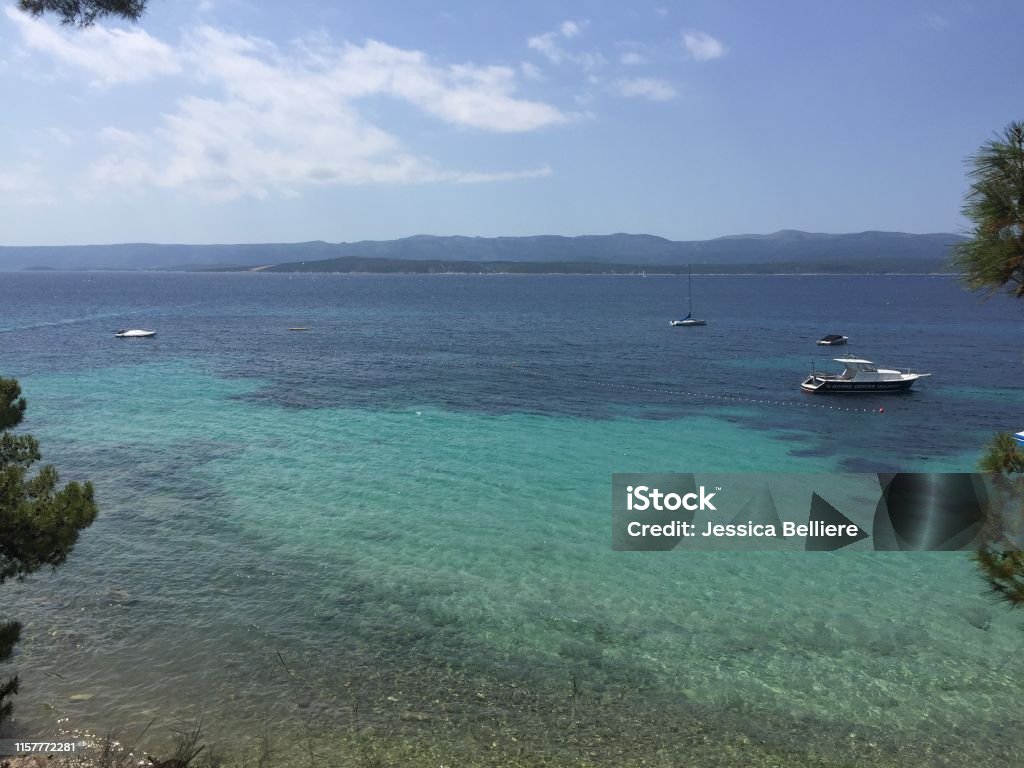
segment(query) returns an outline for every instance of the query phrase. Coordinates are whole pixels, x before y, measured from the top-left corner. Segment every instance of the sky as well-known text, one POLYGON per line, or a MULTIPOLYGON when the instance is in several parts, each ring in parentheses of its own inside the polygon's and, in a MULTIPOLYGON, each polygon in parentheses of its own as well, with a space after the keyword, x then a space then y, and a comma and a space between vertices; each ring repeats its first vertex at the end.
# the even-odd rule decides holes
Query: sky
POLYGON ((962 232, 967 158, 1013 119, 1024 119, 1022 95, 1024 4, 1002 0, 933 2, 707 1, 643 3, 466 0, 462 2, 152 0, 138 25, 106 20, 85 31, 25 16, 11 2, 0 11, 0 245, 353 241, 425 234, 487 236, 647 233, 683 241, 794 228, 818 232, 962 232))

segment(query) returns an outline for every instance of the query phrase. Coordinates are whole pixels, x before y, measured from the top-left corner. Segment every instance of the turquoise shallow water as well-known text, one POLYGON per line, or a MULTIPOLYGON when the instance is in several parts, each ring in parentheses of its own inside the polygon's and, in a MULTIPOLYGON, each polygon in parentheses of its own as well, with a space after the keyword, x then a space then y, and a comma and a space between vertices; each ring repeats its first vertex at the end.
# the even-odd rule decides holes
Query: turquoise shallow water
MULTIPOLYGON (((471 366, 449 368, 446 386, 388 389, 464 351, 447 348, 378 361, 385 371, 367 371, 366 357, 332 363, 319 348, 299 362, 273 350, 112 346, 100 364, 81 365, 59 341, 48 370, 33 368, 28 351, 14 358, 31 407, 27 425, 65 475, 94 480, 103 512, 62 569, 4 590, 5 608, 26 623, 17 663, 23 682, 15 727, 43 734, 65 723, 93 731, 199 716, 229 740, 251 734, 268 716, 285 735, 308 728, 321 743, 364 726, 410 739, 463 737, 508 748, 513 734, 536 750, 567 740, 557 717, 538 714, 545 707, 576 707, 594 714, 593 742, 610 747, 622 719, 700 718, 731 738, 747 738, 807 755, 857 753, 856 744, 875 761, 898 755, 904 764, 980 764, 1021 755, 1019 620, 988 600, 971 561, 958 554, 612 553, 609 539, 610 475, 621 471, 830 471, 849 465, 852 453, 815 442, 852 431, 861 443, 878 440, 878 464, 966 471, 977 458, 974 446, 936 454, 923 446, 885 452, 893 424, 880 415, 811 410, 785 421, 771 408, 741 402, 702 407, 608 394, 601 388, 522 378, 523 408, 511 389, 471 366), (372 380, 381 398, 376 408, 364 402, 372 380)), ((1004 407, 1017 392, 1004 383, 989 389, 975 382, 932 395, 938 407, 1004 407)), ((925 398, 893 400, 894 421, 926 433, 929 419, 913 411, 925 398)), ((261 314, 252 307, 237 313, 248 320, 261 314)))

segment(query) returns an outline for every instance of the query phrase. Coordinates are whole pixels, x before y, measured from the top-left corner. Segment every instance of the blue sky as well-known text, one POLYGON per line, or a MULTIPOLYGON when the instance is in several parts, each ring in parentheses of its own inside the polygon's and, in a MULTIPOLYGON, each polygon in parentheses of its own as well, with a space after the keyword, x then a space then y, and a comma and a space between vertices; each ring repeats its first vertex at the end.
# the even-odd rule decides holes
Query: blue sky
POLYGON ((420 233, 482 235, 652 233, 677 240, 794 228, 831 233, 877 229, 917 232, 960 231, 966 157, 1011 120, 1024 118, 1020 84, 1024 5, 1008 2, 517 2, 406 3, 219 0, 154 0, 140 25, 104 23, 84 32, 24 16, 7 4, 0 19, 0 245, 132 242, 244 242, 387 239, 420 233))

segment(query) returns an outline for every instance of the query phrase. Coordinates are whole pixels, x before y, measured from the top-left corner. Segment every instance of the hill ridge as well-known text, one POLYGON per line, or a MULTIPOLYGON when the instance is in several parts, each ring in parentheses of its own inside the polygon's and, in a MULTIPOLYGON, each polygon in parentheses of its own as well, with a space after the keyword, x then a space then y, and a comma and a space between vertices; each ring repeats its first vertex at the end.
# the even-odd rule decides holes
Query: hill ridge
POLYGON ((901 232, 815 233, 789 229, 763 235, 731 235, 700 241, 677 241, 646 233, 504 236, 493 237, 419 234, 397 239, 331 243, 321 240, 287 243, 199 244, 122 243, 106 245, 31 246, 0 246, 0 270, 46 267, 58 269, 165 269, 183 265, 220 265, 255 266, 348 258, 420 261, 497 262, 556 262, 679 266, 687 263, 711 265, 766 264, 781 262, 848 263, 883 259, 938 263, 948 260, 952 246, 965 238, 951 233, 910 234, 901 232))

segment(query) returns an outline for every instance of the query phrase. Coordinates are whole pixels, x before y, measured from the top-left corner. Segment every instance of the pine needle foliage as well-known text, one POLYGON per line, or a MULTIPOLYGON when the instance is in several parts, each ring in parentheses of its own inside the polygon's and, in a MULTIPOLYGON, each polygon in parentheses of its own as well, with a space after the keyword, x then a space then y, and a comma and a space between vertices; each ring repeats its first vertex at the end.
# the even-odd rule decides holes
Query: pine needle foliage
POLYGON ((988 296, 1005 290, 1019 298, 1024 297, 1024 122, 1012 122, 996 138, 985 143, 969 160, 971 185, 966 195, 962 213, 972 224, 971 239, 955 246, 953 263, 970 289, 983 292, 988 296))
POLYGON ((46 14, 55 14, 63 24, 83 28, 91 26, 100 18, 113 17, 135 22, 139 20, 145 11, 147 0, 19 0, 18 5, 20 10, 36 17, 46 14))
MULTIPOLYGON (((47 566, 55 568, 64 562, 72 550, 81 531, 92 523, 97 513, 92 484, 72 482, 59 489, 58 471, 50 464, 33 471, 33 465, 42 458, 38 441, 30 435, 10 432, 22 421, 27 405, 17 380, 0 378, 0 586, 9 579, 23 580, 29 575, 47 566)), ((8 661, 20 636, 21 625, 15 621, 0 621, 0 663, 8 661)), ((11 714, 10 697, 18 692, 18 679, 14 677, 0 684, 0 724, 11 714)))

